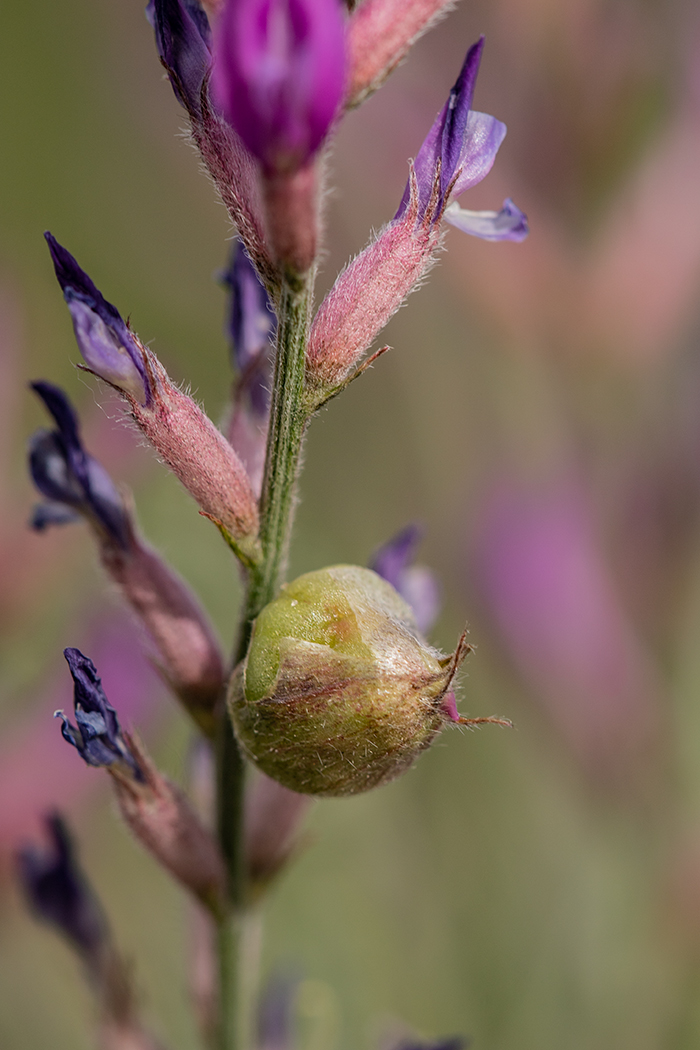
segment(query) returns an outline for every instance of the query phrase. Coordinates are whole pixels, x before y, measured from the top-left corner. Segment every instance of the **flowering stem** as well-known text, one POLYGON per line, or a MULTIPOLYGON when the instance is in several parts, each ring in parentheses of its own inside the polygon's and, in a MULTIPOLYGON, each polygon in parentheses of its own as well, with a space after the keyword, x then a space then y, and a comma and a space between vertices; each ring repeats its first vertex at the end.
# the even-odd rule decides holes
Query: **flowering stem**
MULTIPOLYGON (((261 536, 263 560, 250 568, 246 603, 236 655, 236 664, 245 657, 254 620, 277 592, 286 561, 294 506, 294 494, 303 437, 308 415, 302 406, 309 306, 312 277, 301 282, 284 282, 279 297, 277 349, 261 510, 261 536)), ((217 940, 219 995, 217 1050, 251 1050, 255 960, 250 958, 252 940, 244 933, 250 921, 243 843, 243 812, 245 764, 227 715, 223 710, 218 730, 217 767, 217 813, 219 841, 228 871, 228 910, 218 925, 217 940)))

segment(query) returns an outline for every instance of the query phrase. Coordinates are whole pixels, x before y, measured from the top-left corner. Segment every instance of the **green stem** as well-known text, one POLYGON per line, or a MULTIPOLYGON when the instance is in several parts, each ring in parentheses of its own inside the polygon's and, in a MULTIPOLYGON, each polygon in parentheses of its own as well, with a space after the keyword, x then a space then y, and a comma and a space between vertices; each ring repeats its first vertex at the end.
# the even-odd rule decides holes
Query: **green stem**
MULTIPOLYGON (((236 663, 245 657, 254 619, 277 592, 286 563, 295 499, 295 489, 304 432, 308 416, 303 403, 305 357, 312 276, 302 282, 282 284, 278 307, 277 349, 261 509, 262 562, 250 567, 247 597, 237 650, 236 663)), ((219 843, 226 863, 228 879, 228 908, 217 926, 218 990, 218 1011, 217 1050, 252 1050, 256 963, 252 946, 256 939, 246 934, 254 921, 248 907, 243 835, 245 764, 224 705, 217 730, 217 819, 219 843)))
POLYGON ((298 287, 285 283, 282 287, 279 299, 277 349, 261 509, 261 540, 263 548, 263 562, 251 574, 246 617, 248 629, 261 610, 276 594, 286 562, 293 515, 296 483, 303 437, 308 417, 304 405, 304 376, 311 279, 298 287))

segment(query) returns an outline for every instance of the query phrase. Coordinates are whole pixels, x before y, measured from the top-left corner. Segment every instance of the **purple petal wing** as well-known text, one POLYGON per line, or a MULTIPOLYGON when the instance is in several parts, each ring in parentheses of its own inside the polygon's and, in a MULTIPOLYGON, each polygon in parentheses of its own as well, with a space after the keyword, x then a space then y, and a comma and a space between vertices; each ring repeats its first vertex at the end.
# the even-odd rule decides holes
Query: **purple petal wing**
POLYGON ((107 925, 101 907, 78 865, 66 826, 57 813, 44 818, 50 838, 50 846, 43 850, 28 845, 19 852, 17 859, 19 877, 31 909, 39 919, 56 927, 85 957, 97 960, 98 954, 108 935, 107 925))
POLYGON ((211 64, 211 31, 206 13, 197 0, 150 0, 146 10, 147 16, 154 29, 158 54, 169 72, 170 81, 178 101, 193 115, 201 118, 201 90, 211 64))
POLYGON ((71 313, 75 333, 79 348, 89 368, 103 378, 130 393, 142 403, 150 401, 149 386, 143 362, 142 353, 117 309, 105 299, 71 254, 47 231, 45 235, 54 265, 56 275, 71 313))
MULTIPOLYGON (((128 544, 130 529, 128 516, 121 496, 109 475, 99 463, 84 450, 79 434, 77 417, 68 399, 61 389, 43 381, 31 384, 32 388, 41 398, 57 424, 57 431, 40 430, 30 439, 29 456, 32 479, 40 492, 55 504, 64 504, 94 520, 124 549, 128 544)), ((57 517, 53 512, 36 513, 32 520, 33 527, 41 530, 48 525, 71 520, 70 516, 57 517)))
POLYGON ((377 551, 370 562, 370 568, 389 582, 412 608, 419 631, 424 634, 429 630, 438 615, 440 607, 439 587, 432 571, 426 567, 412 564, 418 546, 422 537, 422 530, 417 524, 411 524, 397 534, 377 551))
POLYGON ((469 49, 459 76, 451 91, 443 113, 440 141, 441 175, 441 194, 443 199, 456 172, 463 162, 465 143, 469 133, 469 116, 472 104, 475 84, 484 44, 484 36, 469 49))
POLYGON ((444 214, 445 220, 462 231, 477 237, 492 241, 506 240, 520 242, 527 237, 529 230, 526 216, 508 197, 499 212, 487 211, 479 212, 462 209, 457 203, 450 204, 444 214))
POLYGON ((412 563, 418 546, 422 538, 422 530, 419 525, 412 523, 398 533, 376 551, 370 563, 369 567, 399 591, 401 576, 406 567, 412 563))
POLYGON ((62 503, 49 501, 37 504, 33 509, 29 525, 34 530, 40 532, 51 526, 74 523, 81 520, 80 515, 62 503))
POLYGON ((469 115, 467 126, 467 132, 459 166, 459 173, 450 196, 454 198, 481 181, 490 171, 499 148, 506 134, 506 126, 495 118, 486 114, 472 111, 469 115))
POLYGON ((64 714, 59 710, 55 716, 62 718, 62 733, 65 739, 77 749, 87 764, 97 766, 119 765, 137 779, 143 779, 143 775, 122 734, 116 712, 107 700, 94 664, 77 649, 68 648, 63 651, 74 681, 74 703, 77 728, 72 726, 64 714))

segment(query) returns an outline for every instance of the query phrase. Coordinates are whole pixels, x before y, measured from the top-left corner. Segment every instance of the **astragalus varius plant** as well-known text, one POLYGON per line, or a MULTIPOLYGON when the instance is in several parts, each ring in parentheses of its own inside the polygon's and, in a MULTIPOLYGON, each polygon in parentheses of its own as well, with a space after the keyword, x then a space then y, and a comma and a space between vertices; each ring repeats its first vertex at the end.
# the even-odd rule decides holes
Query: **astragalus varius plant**
MULTIPOLYGON (((349 796, 391 780, 407 769, 445 726, 503 720, 466 718, 457 712, 454 682, 469 647, 464 635, 447 656, 430 647, 424 638, 436 610, 435 586, 428 572, 412 564, 418 534, 411 526, 378 551, 370 568, 336 564, 284 583, 303 439, 314 414, 365 371, 381 329, 428 272, 441 246, 442 221, 488 240, 520 240, 528 233, 525 217, 510 200, 493 212, 466 212, 456 199, 488 174, 506 130, 497 119, 471 109, 484 40, 472 45, 449 97, 417 151, 395 214, 342 273, 317 309, 312 298, 322 234, 319 205, 325 178, 324 154, 346 109, 360 105, 403 59, 414 40, 450 6, 443 0, 284 0, 150 0, 147 10, 160 60, 187 116, 192 138, 237 232, 228 272, 231 350, 236 379, 228 420, 222 431, 168 375, 163 365, 53 234, 45 234, 85 369, 120 393, 127 415, 238 558, 247 589, 234 654, 227 659, 196 596, 140 534, 131 500, 83 446, 78 419, 66 394, 45 380, 32 384, 54 421, 31 439, 30 470, 42 498, 32 522, 37 530, 83 518, 92 531, 103 568, 141 624, 162 676, 190 716, 199 739, 200 795, 214 799, 210 815, 159 772, 135 735, 122 727, 90 658, 73 648, 64 651, 75 685, 75 714, 60 713, 62 735, 86 763, 108 771, 124 821, 143 845, 195 898, 210 920, 213 981, 197 993, 203 1040, 221 1050, 250 1050, 266 1042, 253 1020, 259 1005, 247 930, 269 883, 291 859, 310 796, 349 796)), ((20 874, 36 914, 60 928, 82 958, 99 1003, 101 1045, 118 1050, 156 1047, 138 1018, 130 968, 122 961, 97 898, 78 869, 64 823, 52 816, 48 852, 29 845, 20 857, 20 874)))

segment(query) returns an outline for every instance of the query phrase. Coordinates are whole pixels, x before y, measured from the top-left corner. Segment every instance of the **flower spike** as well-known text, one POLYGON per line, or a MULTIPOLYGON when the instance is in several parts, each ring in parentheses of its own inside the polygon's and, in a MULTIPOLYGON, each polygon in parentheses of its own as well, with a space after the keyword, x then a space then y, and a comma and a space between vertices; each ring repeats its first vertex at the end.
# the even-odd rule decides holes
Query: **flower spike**
POLYGON ((102 465, 86 452, 80 439, 78 419, 67 396, 57 387, 45 381, 31 383, 32 388, 42 400, 57 424, 57 430, 39 430, 31 438, 29 448, 30 470, 35 485, 50 502, 41 504, 35 509, 32 519, 32 527, 40 531, 53 524, 61 524, 76 520, 79 514, 85 516, 101 536, 123 548, 128 545, 130 528, 127 512, 121 495, 102 465))
POLYGON ((64 739, 75 747, 88 765, 118 769, 132 779, 143 780, 143 774, 122 733, 116 712, 108 702, 94 664, 76 648, 65 648, 64 654, 74 681, 74 707, 77 726, 73 726, 62 711, 57 711, 54 716, 62 719, 61 731, 64 739))
POLYGON ((141 404, 147 404, 151 397, 141 349, 116 308, 105 299, 71 254, 47 231, 44 236, 48 244, 57 277, 72 318, 77 343, 89 370, 130 394, 141 404))

